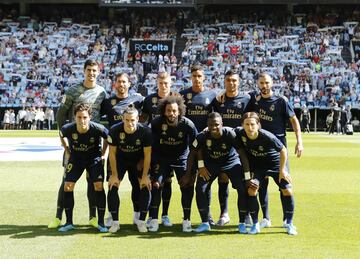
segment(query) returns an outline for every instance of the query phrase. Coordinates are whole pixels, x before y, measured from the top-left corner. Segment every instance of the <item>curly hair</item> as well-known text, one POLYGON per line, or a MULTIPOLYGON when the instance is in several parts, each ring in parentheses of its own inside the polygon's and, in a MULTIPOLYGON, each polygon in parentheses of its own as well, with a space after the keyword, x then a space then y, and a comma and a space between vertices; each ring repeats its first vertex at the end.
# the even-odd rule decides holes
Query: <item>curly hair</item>
POLYGON ((183 98, 180 96, 175 95, 171 95, 166 97, 161 100, 160 101, 158 105, 158 114, 161 114, 159 115, 164 116, 165 114, 166 107, 168 104, 172 104, 176 103, 178 106, 179 113, 179 117, 181 117, 185 116, 186 108, 183 98))

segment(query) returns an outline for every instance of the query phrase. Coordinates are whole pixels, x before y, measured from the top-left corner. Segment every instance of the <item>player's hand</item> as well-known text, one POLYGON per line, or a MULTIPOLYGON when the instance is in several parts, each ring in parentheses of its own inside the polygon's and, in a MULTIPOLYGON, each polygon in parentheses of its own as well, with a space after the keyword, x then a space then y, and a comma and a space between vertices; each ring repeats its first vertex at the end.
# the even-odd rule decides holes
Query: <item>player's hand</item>
POLYGON ((298 142, 295 147, 295 154, 297 157, 301 157, 302 153, 304 149, 302 143, 300 143, 298 142))
POLYGON ((292 181, 291 177, 289 173, 285 171, 280 171, 279 176, 279 184, 283 178, 286 182, 287 182, 291 184, 292 182, 292 181))
POLYGON ((148 176, 142 176, 141 180, 140 181, 140 189, 145 188, 147 188, 150 192, 151 190, 151 182, 148 176))
POLYGON ((196 175, 190 174, 192 173, 187 172, 179 181, 180 188, 181 187, 186 187, 193 186, 196 178, 196 175))
POLYGON ((259 189, 259 182, 257 180, 251 179, 246 181, 245 182, 247 189, 249 189, 249 188, 255 191, 259 189))
POLYGON ((206 167, 203 167, 198 169, 198 173, 199 177, 203 178, 206 182, 207 181, 210 179, 211 175, 209 171, 208 171, 206 167))
POLYGON ((137 163, 136 167, 138 171, 142 171, 143 170, 144 160, 143 159, 141 160, 137 163))
POLYGON ((119 187, 120 183, 119 179, 113 175, 111 175, 108 182, 109 190, 111 190, 113 186, 118 187, 119 187))

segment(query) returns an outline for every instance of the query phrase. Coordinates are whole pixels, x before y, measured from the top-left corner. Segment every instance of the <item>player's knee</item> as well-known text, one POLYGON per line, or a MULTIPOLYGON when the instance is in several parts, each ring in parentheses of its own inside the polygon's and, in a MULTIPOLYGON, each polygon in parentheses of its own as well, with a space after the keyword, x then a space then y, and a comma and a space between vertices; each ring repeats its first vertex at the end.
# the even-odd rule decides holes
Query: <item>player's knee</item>
POLYGON ((222 183, 224 184, 229 183, 229 179, 227 175, 228 174, 223 173, 219 173, 221 174, 218 176, 218 182, 219 184, 222 183))
POLYGON ((155 189, 160 189, 161 185, 162 184, 157 181, 153 181, 152 183, 152 187, 155 189))
POLYGON ((72 192, 74 189, 75 183, 73 182, 65 182, 64 187, 64 191, 67 192, 72 192))
POLYGON ((291 188, 287 188, 289 189, 281 189, 282 194, 285 196, 292 196, 293 194, 293 192, 291 188))
POLYGON ((251 196, 256 196, 258 192, 258 188, 256 189, 252 188, 248 188, 248 195, 251 196))
POLYGON ((97 191, 102 191, 103 189, 103 183, 101 182, 94 182, 94 190, 97 191))

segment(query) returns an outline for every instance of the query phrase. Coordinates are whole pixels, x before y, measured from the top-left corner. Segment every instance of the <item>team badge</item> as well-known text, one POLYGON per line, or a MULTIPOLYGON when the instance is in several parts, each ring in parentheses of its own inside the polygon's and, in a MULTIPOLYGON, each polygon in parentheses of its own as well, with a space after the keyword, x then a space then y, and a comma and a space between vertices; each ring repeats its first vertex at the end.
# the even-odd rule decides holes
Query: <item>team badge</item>
POLYGON ((212 141, 209 139, 207 139, 206 142, 207 147, 211 147, 212 145, 212 141))
POLYGON ((140 145, 141 143, 140 139, 137 139, 135 142, 136 145, 140 145))
POLYGON ((152 100, 153 107, 154 106, 156 106, 158 102, 158 98, 157 97, 153 97, 152 100))
POLYGON ((72 136, 73 140, 77 140, 78 138, 78 134, 77 133, 73 133, 72 136))
POLYGON ((168 128, 168 125, 166 124, 162 124, 162 129, 163 133, 161 134, 166 134, 165 130, 166 132, 168 128))
POLYGON ((112 99, 111 102, 112 107, 113 106, 116 105, 116 99, 112 99))
POLYGON ((208 98, 206 98, 205 101, 206 104, 210 104, 210 99, 208 98))
POLYGON ((269 109, 271 110, 269 111, 274 111, 275 109, 275 108, 274 104, 272 104, 269 109))
POLYGON ((221 145, 222 149, 226 149, 227 148, 225 143, 224 143, 221 145))
POLYGON ((94 143, 95 141, 95 140, 92 136, 89 140, 90 143, 94 143))
POLYGON ((192 93, 187 93, 186 98, 190 100, 192 99, 192 93))
POLYGON ((181 132, 179 132, 178 135, 179 138, 183 138, 183 133, 181 132))
POLYGON ((264 151, 264 150, 263 146, 259 146, 259 151, 264 151))
POLYGON ((123 133, 122 131, 119 135, 120 141, 120 143, 124 143, 125 135, 124 131, 123 133))
POLYGON ((241 137, 243 143, 246 143, 247 141, 246 137, 244 136, 241 137))

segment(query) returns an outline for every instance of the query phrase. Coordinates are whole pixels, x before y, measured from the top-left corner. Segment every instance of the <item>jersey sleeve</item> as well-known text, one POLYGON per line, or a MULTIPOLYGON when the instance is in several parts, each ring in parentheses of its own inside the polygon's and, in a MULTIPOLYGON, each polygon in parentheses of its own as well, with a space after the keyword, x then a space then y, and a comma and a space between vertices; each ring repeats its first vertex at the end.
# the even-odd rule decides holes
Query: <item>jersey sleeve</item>
POLYGON ((56 114, 56 120, 58 124, 59 128, 61 128, 65 123, 65 122, 68 118, 68 113, 72 106, 74 101, 75 93, 76 92, 73 87, 66 91, 63 97, 60 105, 56 114))
POLYGON ((118 133, 117 127, 114 126, 110 128, 109 133, 107 139, 108 144, 112 146, 116 146, 117 144, 117 135, 118 137, 117 131, 118 133))

